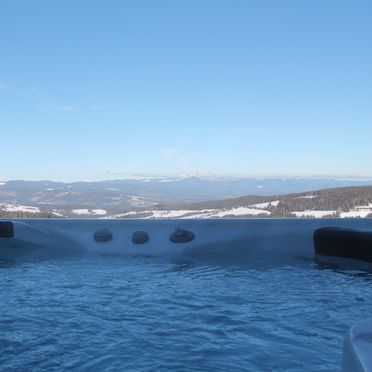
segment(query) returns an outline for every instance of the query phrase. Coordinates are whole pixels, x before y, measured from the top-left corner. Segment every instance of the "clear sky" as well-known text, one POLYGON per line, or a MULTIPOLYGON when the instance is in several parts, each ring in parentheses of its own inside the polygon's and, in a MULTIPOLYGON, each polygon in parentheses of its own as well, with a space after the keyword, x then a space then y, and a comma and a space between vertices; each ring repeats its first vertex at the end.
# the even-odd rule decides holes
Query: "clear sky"
POLYGON ((1 0, 0 8, 0 179, 45 179, 62 180, 123 178, 131 174, 186 174, 194 173, 268 175, 372 175, 372 2, 368 0, 152 0, 62 0, 1 0))

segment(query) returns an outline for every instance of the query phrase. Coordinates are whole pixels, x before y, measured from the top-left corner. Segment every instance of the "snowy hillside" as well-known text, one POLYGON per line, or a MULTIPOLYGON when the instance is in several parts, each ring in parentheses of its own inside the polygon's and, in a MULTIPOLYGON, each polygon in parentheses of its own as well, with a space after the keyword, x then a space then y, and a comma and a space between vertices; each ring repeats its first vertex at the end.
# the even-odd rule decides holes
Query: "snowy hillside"
MULTIPOLYGON (((268 217, 275 218, 290 217, 313 218, 336 217, 344 218, 365 217, 372 215, 372 186, 342 187, 290 194, 261 195, 253 194, 230 198, 219 198, 200 200, 196 198, 198 189, 194 189, 194 180, 178 189, 163 189, 161 185, 177 184, 182 183, 186 179, 178 180, 164 179, 152 180, 146 179, 133 181, 82 182, 71 184, 67 184, 44 181, 36 182, 14 181, 2 182, 0 188, 0 217, 67 217, 84 218, 88 217, 103 218, 217 218, 268 217), (146 184, 146 188, 141 188, 138 183, 146 184), (178 190, 177 197, 173 194, 178 190)), ((216 180, 200 180, 196 182, 211 182, 210 189, 219 184, 216 180)), ((230 185, 233 190, 234 181, 224 179, 218 182, 230 185)))

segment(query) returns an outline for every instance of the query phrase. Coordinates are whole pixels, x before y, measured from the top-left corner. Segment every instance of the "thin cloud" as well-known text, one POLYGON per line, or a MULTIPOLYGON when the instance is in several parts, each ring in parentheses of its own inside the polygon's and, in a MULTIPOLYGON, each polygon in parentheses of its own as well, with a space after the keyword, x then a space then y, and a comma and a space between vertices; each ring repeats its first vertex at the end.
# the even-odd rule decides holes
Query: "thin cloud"
POLYGON ((12 85, 10 85, 3 80, 0 80, 0 92, 8 92, 14 96, 18 96, 25 97, 38 100, 42 98, 42 94, 40 90, 37 88, 20 88, 16 86, 12 85))
POLYGON ((90 109, 94 111, 98 111, 107 110, 107 106, 99 105, 92 105, 91 104, 90 109))
POLYGON ((59 111, 60 111, 68 113, 71 112, 76 112, 77 110, 77 109, 70 105, 65 105, 63 106, 59 106, 55 108, 59 111))
POLYGON ((165 159, 176 164, 178 166, 184 168, 188 168, 192 166, 195 161, 199 156, 199 152, 195 150, 185 150, 174 147, 169 147, 171 148, 165 148, 162 150, 162 154, 165 159))

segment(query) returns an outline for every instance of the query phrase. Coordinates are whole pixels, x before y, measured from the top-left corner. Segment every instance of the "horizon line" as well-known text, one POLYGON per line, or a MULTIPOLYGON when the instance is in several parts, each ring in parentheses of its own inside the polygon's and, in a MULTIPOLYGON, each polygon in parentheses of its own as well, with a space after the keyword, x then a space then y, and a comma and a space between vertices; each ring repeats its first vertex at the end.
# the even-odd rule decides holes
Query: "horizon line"
POLYGON ((19 181, 28 182, 42 182, 67 183, 89 182, 93 183, 104 182, 122 181, 131 180, 135 181, 156 180, 164 180, 169 179, 170 181, 191 178, 210 178, 221 179, 225 178, 238 179, 321 179, 344 180, 356 181, 360 180, 367 181, 372 181, 372 174, 335 174, 331 175, 317 174, 303 175, 305 174, 233 174, 211 174, 213 173, 197 174, 193 173, 187 174, 131 174, 118 178, 96 178, 88 179, 86 178, 65 180, 53 178, 28 179, 16 178, 12 179, 0 178, 0 182, 15 182, 19 181))

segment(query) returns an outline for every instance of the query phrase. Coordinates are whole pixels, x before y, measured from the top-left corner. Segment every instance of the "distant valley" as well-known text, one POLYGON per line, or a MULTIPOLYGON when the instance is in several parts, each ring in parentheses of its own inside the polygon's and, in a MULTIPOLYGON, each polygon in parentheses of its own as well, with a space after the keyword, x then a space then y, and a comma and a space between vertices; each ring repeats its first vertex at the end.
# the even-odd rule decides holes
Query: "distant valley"
POLYGON ((6 218, 21 217, 52 217, 139 218, 198 218, 285 217, 366 217, 372 215, 372 181, 366 180, 315 179, 299 178, 261 178, 207 177, 183 177, 179 178, 156 178, 148 179, 66 183, 46 181, 0 181, 0 217, 6 218))

